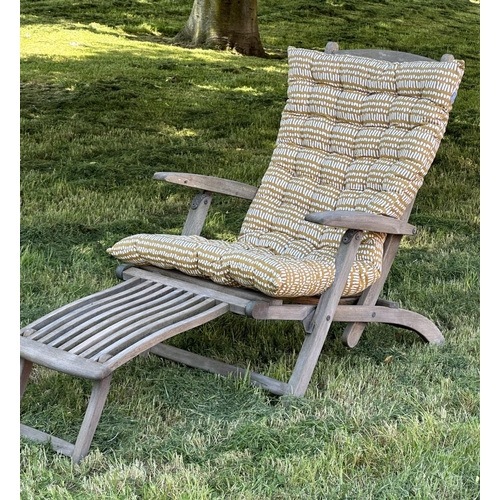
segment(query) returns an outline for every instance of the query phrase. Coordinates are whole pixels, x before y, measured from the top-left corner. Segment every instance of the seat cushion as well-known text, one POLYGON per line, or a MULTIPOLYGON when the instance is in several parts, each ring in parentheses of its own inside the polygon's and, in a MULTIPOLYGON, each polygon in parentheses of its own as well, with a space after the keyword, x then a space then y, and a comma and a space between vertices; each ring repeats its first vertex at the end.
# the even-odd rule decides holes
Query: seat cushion
MULTIPOLYGON (((332 210, 357 211, 400 218, 414 198, 434 158, 446 128, 449 114, 464 71, 464 61, 395 63, 348 55, 339 55, 289 47, 288 96, 271 162, 246 216, 237 242, 211 241, 199 236, 133 235, 119 242, 107 251, 119 259, 141 265, 151 264, 166 268, 174 268, 191 275, 207 277, 220 284, 250 287, 275 297, 291 297, 321 294, 332 284, 335 272, 335 257, 345 229, 323 226, 304 220, 308 213, 332 210)), ((357 294, 369 286, 380 276, 384 235, 365 231, 343 295, 357 294)))

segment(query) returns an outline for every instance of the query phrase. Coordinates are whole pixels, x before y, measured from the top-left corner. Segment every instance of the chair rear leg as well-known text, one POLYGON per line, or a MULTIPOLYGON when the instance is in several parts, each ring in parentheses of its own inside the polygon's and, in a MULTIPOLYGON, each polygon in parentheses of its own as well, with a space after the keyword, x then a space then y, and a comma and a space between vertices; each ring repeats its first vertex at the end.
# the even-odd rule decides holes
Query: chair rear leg
MULTIPOLYGON (((382 264, 382 270, 381 275, 378 280, 362 293, 357 303, 359 305, 374 306, 379 298, 398 250, 402 237, 401 235, 387 235, 384 247, 384 254, 382 264)), ((342 337, 342 341, 345 346, 352 348, 356 346, 367 324, 363 322, 355 322, 348 324, 344 330, 342 337)), ((413 204, 412 202, 401 219, 407 221, 413 204)))
POLYGON ((100 380, 94 381, 93 388, 88 405, 71 457, 75 463, 79 463, 87 454, 89 450, 109 392, 112 375, 100 380))

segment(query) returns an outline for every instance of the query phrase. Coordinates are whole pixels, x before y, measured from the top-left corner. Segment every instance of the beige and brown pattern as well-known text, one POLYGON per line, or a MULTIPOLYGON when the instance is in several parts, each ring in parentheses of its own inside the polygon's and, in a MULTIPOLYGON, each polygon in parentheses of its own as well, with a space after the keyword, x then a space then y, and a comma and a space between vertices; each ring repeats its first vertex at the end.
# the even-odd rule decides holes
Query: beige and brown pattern
MULTIPOLYGON (((289 52, 289 78, 288 99, 283 113, 276 146, 268 169, 243 223, 238 241, 234 243, 209 240, 199 236, 183 236, 139 234, 123 239, 107 251, 125 262, 177 269, 191 275, 207 277, 218 283, 257 289, 271 296, 289 297, 321 294, 332 284, 335 272, 335 257, 344 229, 318 225, 304 220, 307 213, 330 210, 351 210, 400 217, 417 192, 434 158, 446 128, 449 113, 464 71, 463 61, 394 63, 346 55, 338 55, 290 47, 289 52)), ((384 235, 366 231, 344 291, 345 296, 358 293, 373 283, 380 275, 384 235)))

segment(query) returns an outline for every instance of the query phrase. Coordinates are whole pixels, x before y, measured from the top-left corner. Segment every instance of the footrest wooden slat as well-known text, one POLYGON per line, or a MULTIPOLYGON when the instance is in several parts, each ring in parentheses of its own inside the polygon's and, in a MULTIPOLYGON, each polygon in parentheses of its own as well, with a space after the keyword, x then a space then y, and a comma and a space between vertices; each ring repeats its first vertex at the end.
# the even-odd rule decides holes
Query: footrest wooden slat
POLYGON ((207 322, 229 311, 229 305, 205 294, 174 287, 167 283, 154 280, 154 276, 149 280, 141 277, 128 280, 117 286, 67 305, 21 329, 21 358, 57 371, 93 380, 102 380, 127 361, 166 339, 207 322))
POLYGON ((103 364, 89 361, 88 359, 82 358, 72 353, 55 348, 33 340, 29 338, 20 337, 20 356, 22 358, 50 369, 74 376, 81 377, 92 380, 100 380, 110 374, 110 369, 103 364))

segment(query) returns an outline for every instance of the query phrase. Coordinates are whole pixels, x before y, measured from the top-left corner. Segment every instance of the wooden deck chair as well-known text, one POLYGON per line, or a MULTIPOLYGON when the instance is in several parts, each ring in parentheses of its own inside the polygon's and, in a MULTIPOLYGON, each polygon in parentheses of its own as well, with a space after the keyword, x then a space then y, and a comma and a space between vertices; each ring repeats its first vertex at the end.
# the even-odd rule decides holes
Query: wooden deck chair
POLYGON ((325 52, 289 47, 288 95, 272 160, 259 188, 232 181, 198 175, 165 172, 155 174, 155 179, 197 188, 182 235, 130 235, 117 243, 107 251, 121 261, 116 273, 123 280, 114 287, 73 302, 29 324, 21 330, 21 398, 34 363, 64 373, 92 380, 94 385, 82 426, 74 444, 21 424, 21 434, 38 442, 50 441, 54 449, 79 461, 88 453, 108 392, 113 371, 145 350, 186 365, 225 375, 241 375, 275 394, 304 396, 332 322, 348 323, 342 338, 347 346, 354 347, 368 322, 382 322, 413 330, 426 341, 437 345, 445 340, 439 330, 429 319, 379 298, 402 236, 415 234, 415 227, 408 223, 412 203, 439 146, 464 70, 464 63, 446 55, 440 62, 394 51, 340 51, 335 43, 329 43, 325 52), (296 320, 304 324, 304 342, 289 381, 280 381, 167 345, 162 341, 227 313, 246 315, 256 319, 296 320), (200 234, 212 197, 216 192, 252 200, 236 243, 204 239, 200 234))

